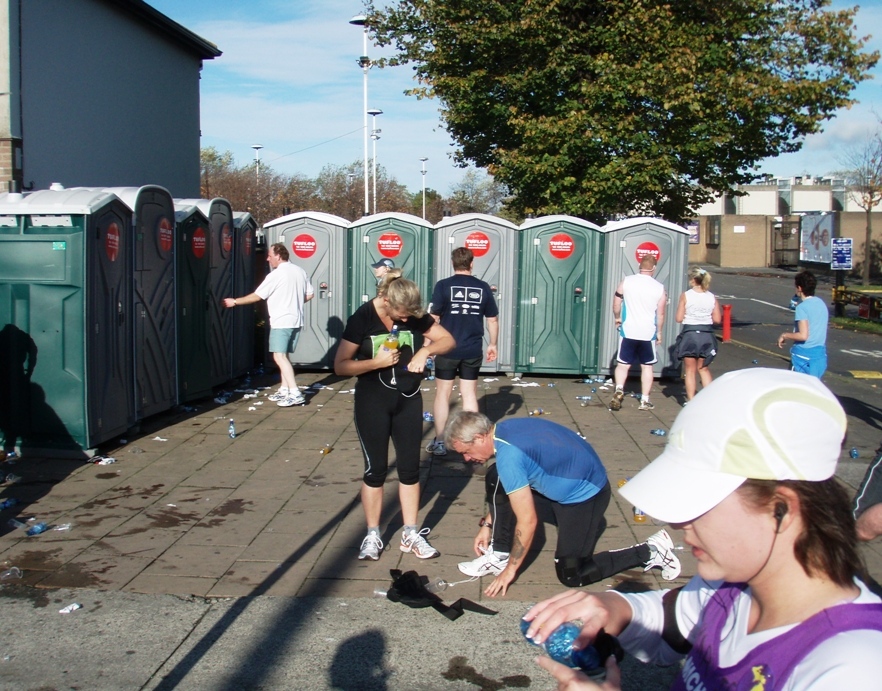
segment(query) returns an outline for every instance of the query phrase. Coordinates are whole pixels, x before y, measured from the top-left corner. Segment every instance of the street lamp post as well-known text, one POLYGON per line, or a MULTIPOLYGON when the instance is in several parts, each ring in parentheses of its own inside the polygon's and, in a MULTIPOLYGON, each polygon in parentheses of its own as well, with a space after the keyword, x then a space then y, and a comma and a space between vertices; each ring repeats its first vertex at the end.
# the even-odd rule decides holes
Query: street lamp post
POLYGON ((256 176, 256 180, 259 186, 260 157, 259 151, 265 147, 256 144, 250 147, 255 150, 255 162, 256 176))
POLYGON ((426 185, 425 180, 426 172, 426 162, 428 158, 423 156, 420 160, 422 164, 421 175, 422 173, 422 217, 424 221, 426 218, 426 185))
POLYGON ((367 111, 372 117, 372 122, 371 139, 373 140, 372 165, 373 187, 373 214, 377 214, 377 141, 380 137, 381 130, 377 129, 376 124, 376 117, 384 112, 379 109, 371 109, 367 111))
POLYGON ((357 15, 349 20, 350 24, 363 27, 363 52, 357 62, 363 71, 363 162, 364 184, 364 216, 369 215, 369 189, 368 166, 368 123, 367 119, 368 113, 368 71, 371 65, 371 61, 367 54, 368 36, 368 30, 367 19, 365 15, 357 15))

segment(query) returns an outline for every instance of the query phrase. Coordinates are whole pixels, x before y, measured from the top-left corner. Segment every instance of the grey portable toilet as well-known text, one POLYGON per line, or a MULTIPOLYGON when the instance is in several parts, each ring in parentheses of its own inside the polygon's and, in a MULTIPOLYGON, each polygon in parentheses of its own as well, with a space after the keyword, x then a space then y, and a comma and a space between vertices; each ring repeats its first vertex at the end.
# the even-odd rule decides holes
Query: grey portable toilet
POLYGON ((304 305, 304 323, 295 352, 291 356, 292 364, 322 369, 331 369, 347 317, 347 298, 349 283, 347 260, 348 221, 338 216, 321 212, 298 212, 269 221, 263 228, 267 244, 283 243, 289 252, 290 260, 305 270, 315 291, 313 299, 304 305))
MULTIPOLYGON (((234 265, 232 297, 250 294, 256 286, 255 275, 255 258, 258 224, 249 212, 234 212, 234 252, 233 261, 234 265)), ((238 377, 250 371, 255 366, 255 304, 239 306, 232 310, 232 351, 231 355, 232 377, 238 377)))
POLYGON ((434 226, 425 220, 409 214, 390 212, 361 218, 349 225, 349 315, 361 305, 376 296, 376 281, 371 265, 384 257, 390 259, 403 271, 403 276, 415 282, 419 288, 425 305, 430 299, 433 286, 432 273, 434 246, 433 240, 434 226))
POLYGON ((178 398, 182 402, 188 402, 209 396, 213 391, 210 365, 209 342, 211 316, 210 295, 209 221, 196 205, 190 202, 175 202, 176 241, 177 247, 176 253, 177 379, 178 398))
POLYGON ((0 429, 6 450, 19 446, 25 452, 76 456, 125 431, 135 423, 132 358, 132 294, 131 212, 117 196, 106 191, 77 188, 67 190, 54 188, 24 195, 13 193, 0 195, 0 410, 0 429))
POLYGON ((173 199, 166 188, 154 185, 138 187, 105 188, 122 200, 132 212, 133 252, 134 345, 133 350, 136 416, 139 420, 171 408, 177 402, 175 283, 175 215, 173 199))
POLYGON ((658 358, 653 370, 656 377, 676 375, 677 371, 670 353, 680 329, 674 318, 679 295, 686 289, 689 230, 662 219, 639 217, 607 223, 601 230, 605 247, 605 263, 603 275, 602 324, 598 364, 598 372, 611 373, 614 368, 619 336, 614 321, 612 310, 613 297, 617 286, 625 277, 639 272, 639 262, 645 254, 652 253, 658 261, 654 277, 664 285, 668 300, 658 358))
POLYGON ((572 216, 555 215, 526 220, 520 227, 518 304, 516 319, 516 341, 515 364, 518 372, 580 374, 589 372, 596 360, 600 326, 598 309, 602 283, 603 252, 600 228, 592 223, 572 216))
MULTIPOLYGON (((499 308, 499 332, 497 348, 498 356, 496 362, 483 362, 482 371, 492 372, 513 371, 515 347, 514 336, 516 287, 518 279, 518 226, 504 219, 486 214, 470 213, 444 218, 435 225, 435 243, 434 282, 452 275, 451 252, 458 247, 466 247, 474 253, 473 275, 489 284, 499 308)), ((484 353, 489 342, 485 324, 484 353)), ((431 300, 431 292, 425 299, 431 300)))
POLYGON ((232 378, 233 318, 232 311, 224 307, 222 303, 223 298, 233 296, 233 285, 234 263, 233 259, 234 225, 232 210, 229 202, 222 198, 214 198, 210 200, 200 199, 185 199, 177 200, 182 204, 193 204, 208 218, 210 232, 208 244, 208 252, 210 264, 210 274, 208 304, 210 317, 209 326, 210 379, 213 387, 224 384, 232 378))

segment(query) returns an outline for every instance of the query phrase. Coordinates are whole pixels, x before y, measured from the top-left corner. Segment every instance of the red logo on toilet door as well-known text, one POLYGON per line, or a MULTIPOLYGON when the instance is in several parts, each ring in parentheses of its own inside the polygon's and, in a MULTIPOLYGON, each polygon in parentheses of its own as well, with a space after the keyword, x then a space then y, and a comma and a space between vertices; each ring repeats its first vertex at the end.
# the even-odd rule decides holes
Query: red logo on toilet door
POLYGON ((638 263, 642 260, 642 258, 648 254, 653 256, 658 263, 661 259, 661 253, 659 248, 655 243, 647 241, 640 244, 636 249, 635 256, 638 263))
POLYGON ((158 235, 158 242, 159 248, 162 253, 167 253, 171 251, 173 244, 173 228, 171 223, 168 218, 162 216, 159 222, 157 231, 158 235))
POLYGON ((221 235, 222 249, 224 254, 229 254, 232 249, 233 240, 231 227, 228 223, 224 223, 221 230, 221 235))
POLYGON ((301 234, 294 238, 291 244, 292 251, 297 257, 305 259, 311 257, 315 254, 317 247, 316 241, 310 234, 301 234))
POLYGON ((401 252, 403 245, 403 239, 396 233, 385 233, 378 238, 377 247, 380 254, 384 257, 393 258, 398 256, 401 252))
POLYGON ((565 259, 570 257, 573 253, 575 247, 575 243, 572 237, 564 233, 560 233, 553 236, 549 241, 549 250, 552 256, 558 259, 565 259))
POLYGON ((120 235, 119 226, 114 221, 108 226, 105 238, 105 251, 108 258, 111 262, 115 262, 118 258, 120 246, 120 235))
POLYGON ((466 248, 470 249, 475 257, 482 257, 489 251, 490 245, 490 240, 488 236, 482 232, 478 231, 469 234, 466 238, 464 244, 466 248))
POLYGON ((207 242, 205 230, 201 227, 197 227, 193 234, 191 242, 191 247, 193 254, 197 259, 201 259, 204 255, 206 250, 207 242))
POLYGON ((252 248, 253 238, 252 230, 249 228, 244 232, 242 240, 243 249, 245 256, 250 256, 252 252, 252 248))

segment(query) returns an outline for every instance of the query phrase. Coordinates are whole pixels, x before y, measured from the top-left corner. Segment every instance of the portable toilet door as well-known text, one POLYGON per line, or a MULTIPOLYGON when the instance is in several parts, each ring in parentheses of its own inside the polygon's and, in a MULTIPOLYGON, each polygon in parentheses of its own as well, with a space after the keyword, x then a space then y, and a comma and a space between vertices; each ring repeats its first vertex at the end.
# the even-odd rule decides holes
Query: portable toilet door
POLYGON ((371 264, 383 258, 391 259, 397 268, 402 268, 402 276, 415 282, 420 290, 424 306, 430 299, 433 286, 432 277, 432 266, 434 251, 433 235, 434 227, 428 222, 416 216, 394 212, 389 212, 361 218, 349 225, 349 315, 362 304, 375 297, 377 284, 371 264))
POLYGON ((658 360, 652 369, 655 377, 676 376, 678 368, 671 353, 680 328, 675 320, 676 304, 686 287, 689 230, 680 226, 660 219, 640 217, 608 223, 601 229, 606 257, 603 280, 602 324, 598 366, 601 373, 611 373, 614 368, 619 339, 612 311, 613 297, 618 284, 627 276, 639 273, 639 263, 646 253, 652 254, 658 262, 653 277, 664 285, 667 295, 667 303, 660 347, 657 353, 658 360))
MULTIPOLYGON (((234 228, 233 289, 230 297, 241 296, 252 293, 256 287, 254 262, 255 258, 257 223, 251 214, 246 212, 233 212, 234 228)), ((255 365, 255 305, 236 306, 232 311, 232 349, 231 358, 233 378, 241 376, 250 371, 255 365)))
POLYGON ((231 310, 225 308, 222 303, 223 298, 233 296, 233 284, 234 263, 233 258, 234 228, 233 213, 229 202, 222 198, 214 198, 210 200, 200 199, 183 199, 179 203, 195 205, 208 220, 210 234, 208 248, 210 267, 209 294, 208 306, 209 314, 209 336, 210 374, 212 386, 219 386, 232 379, 233 316, 231 310))
MULTIPOLYGON (((507 220, 485 214, 470 213, 445 218, 435 225, 435 253, 434 282, 453 275, 451 252, 457 247, 468 247, 474 255, 472 275, 488 283, 499 308, 498 325, 497 359, 493 362, 483 362, 481 370, 487 372, 514 371, 514 332, 515 302, 518 268, 517 259, 518 227, 507 220)), ((485 323, 484 348, 485 355, 489 339, 485 323)))
POLYGON ((320 212, 297 212, 271 221, 263 226, 267 244, 283 243, 288 250, 291 261, 305 270, 315 291, 313 299, 304 304, 304 322, 295 351, 290 357, 294 365, 322 369, 331 369, 347 317, 347 293, 349 283, 347 269, 347 233, 348 221, 338 216, 320 212))
POLYGON ((600 229, 595 224, 574 217, 557 215, 528 220, 521 225, 520 242, 518 308, 517 315, 516 370, 520 372, 574 374, 586 373, 595 363, 600 329, 598 309, 601 292, 601 277, 603 257, 600 229))
POLYGON ((0 195, 0 339, 0 354, 4 373, 0 382, 0 425, 6 447, 50 455, 76 456, 125 431, 135 423, 131 354, 132 350, 130 211, 116 196, 101 190, 74 189, 38 191, 24 196, 17 194, 0 195))
POLYGON ((141 187, 105 188, 127 204, 133 215, 133 250, 134 256, 133 285, 135 399, 136 415, 139 420, 170 409, 177 402, 175 283, 175 215, 173 198, 165 188, 153 184, 141 187))
POLYGON ((212 392, 209 343, 210 325, 210 262, 208 249, 210 233, 208 219, 193 203, 177 201, 175 205, 176 239, 177 245, 176 257, 177 347, 177 379, 178 397, 181 402, 188 402, 209 396, 212 392))

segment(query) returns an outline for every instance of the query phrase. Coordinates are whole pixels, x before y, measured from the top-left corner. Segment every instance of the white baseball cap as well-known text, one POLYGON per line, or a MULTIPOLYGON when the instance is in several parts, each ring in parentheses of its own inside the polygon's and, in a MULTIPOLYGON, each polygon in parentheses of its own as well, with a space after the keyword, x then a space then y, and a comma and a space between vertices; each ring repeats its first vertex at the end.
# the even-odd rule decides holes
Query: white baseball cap
POLYGON ((748 479, 821 481, 834 476, 847 424, 845 412, 832 392, 815 377, 786 370, 754 368, 727 373, 716 379, 683 408, 672 425, 664 452, 619 490, 621 496, 650 516, 667 523, 683 523, 694 519, 713 508, 748 479))

